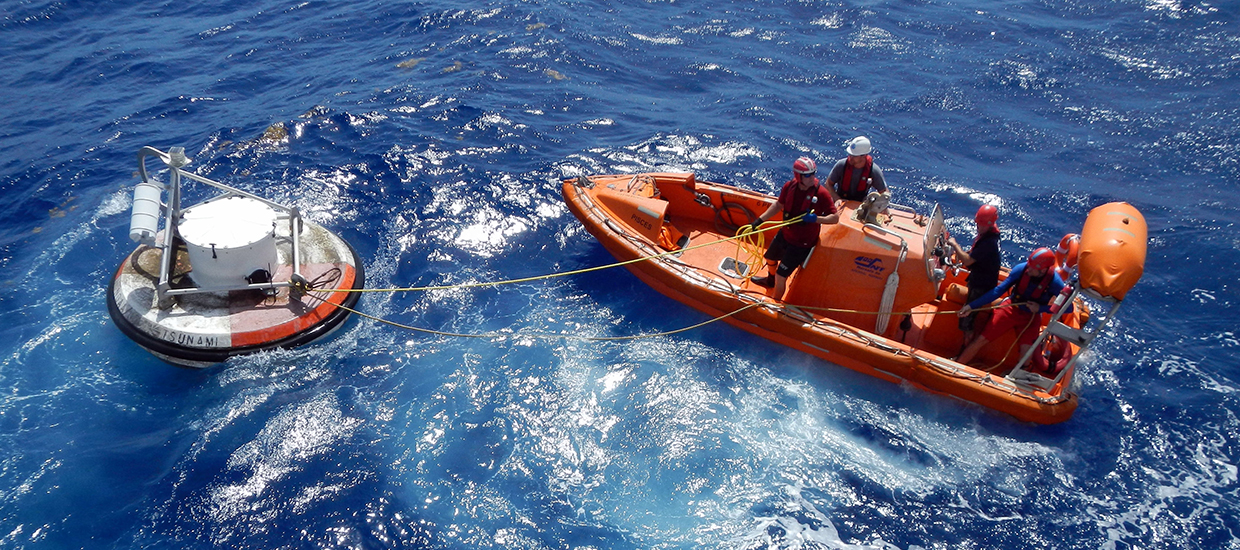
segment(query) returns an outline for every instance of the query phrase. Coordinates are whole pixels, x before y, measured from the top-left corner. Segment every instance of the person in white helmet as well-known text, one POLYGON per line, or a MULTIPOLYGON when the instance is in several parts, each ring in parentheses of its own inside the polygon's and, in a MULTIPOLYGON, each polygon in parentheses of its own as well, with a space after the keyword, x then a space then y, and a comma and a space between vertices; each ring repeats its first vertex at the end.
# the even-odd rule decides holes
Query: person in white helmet
POLYGON ((827 178, 827 188, 838 209, 843 207, 842 200, 864 201, 871 190, 882 194, 890 200, 890 194, 881 169, 873 161, 871 154, 872 148, 870 140, 864 136, 857 136, 846 144, 847 157, 838 161, 832 169, 827 178))

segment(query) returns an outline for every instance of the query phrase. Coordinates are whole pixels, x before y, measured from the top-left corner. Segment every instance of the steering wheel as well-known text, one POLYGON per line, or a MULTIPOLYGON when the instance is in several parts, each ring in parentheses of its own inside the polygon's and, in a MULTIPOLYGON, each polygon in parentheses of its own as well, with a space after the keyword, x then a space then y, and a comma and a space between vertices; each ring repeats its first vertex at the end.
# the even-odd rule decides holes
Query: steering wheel
POLYGON ((947 228, 943 227, 942 231, 936 236, 933 249, 933 254, 938 260, 938 267, 945 268, 949 267, 953 270, 953 274, 958 273, 963 266, 962 262, 957 258, 954 252, 948 244, 949 236, 947 228))

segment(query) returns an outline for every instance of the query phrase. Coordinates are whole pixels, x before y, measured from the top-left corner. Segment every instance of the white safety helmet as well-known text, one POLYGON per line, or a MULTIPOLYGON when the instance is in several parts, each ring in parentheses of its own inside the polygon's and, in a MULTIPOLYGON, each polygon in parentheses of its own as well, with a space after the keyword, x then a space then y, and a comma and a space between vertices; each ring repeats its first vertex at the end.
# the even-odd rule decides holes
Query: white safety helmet
POLYGON ((858 136, 847 142, 847 153, 851 156, 861 156, 870 154, 872 147, 869 139, 864 136, 858 136))

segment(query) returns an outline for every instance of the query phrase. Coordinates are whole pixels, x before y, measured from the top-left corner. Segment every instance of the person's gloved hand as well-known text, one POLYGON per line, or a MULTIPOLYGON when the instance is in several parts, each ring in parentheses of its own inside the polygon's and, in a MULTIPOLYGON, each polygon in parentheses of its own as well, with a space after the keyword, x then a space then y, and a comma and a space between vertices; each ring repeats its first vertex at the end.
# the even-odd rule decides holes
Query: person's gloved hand
POLYGON ((812 224, 817 222, 818 217, 814 212, 809 212, 805 214, 805 215, 802 221, 804 223, 812 224))
POLYGON ((742 235, 751 233, 757 231, 762 222, 759 220, 746 225, 742 226, 738 229, 738 234, 742 235))

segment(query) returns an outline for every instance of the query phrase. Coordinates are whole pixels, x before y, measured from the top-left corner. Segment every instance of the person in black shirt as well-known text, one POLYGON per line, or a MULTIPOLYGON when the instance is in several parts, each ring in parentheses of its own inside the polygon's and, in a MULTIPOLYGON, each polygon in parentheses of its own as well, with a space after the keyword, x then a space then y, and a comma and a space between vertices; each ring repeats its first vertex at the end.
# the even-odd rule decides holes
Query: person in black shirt
MULTIPOLYGON (((948 242, 961 264, 970 270, 967 278, 968 296, 965 303, 970 303, 996 287, 1001 266, 1000 231, 997 225, 998 212, 995 206, 982 204, 974 217, 977 228, 977 236, 967 253, 954 238, 949 238, 948 242)), ((967 346, 985 324, 985 320, 977 327, 977 319, 980 312, 974 312, 959 318, 958 325, 964 334, 963 346, 967 346)))

